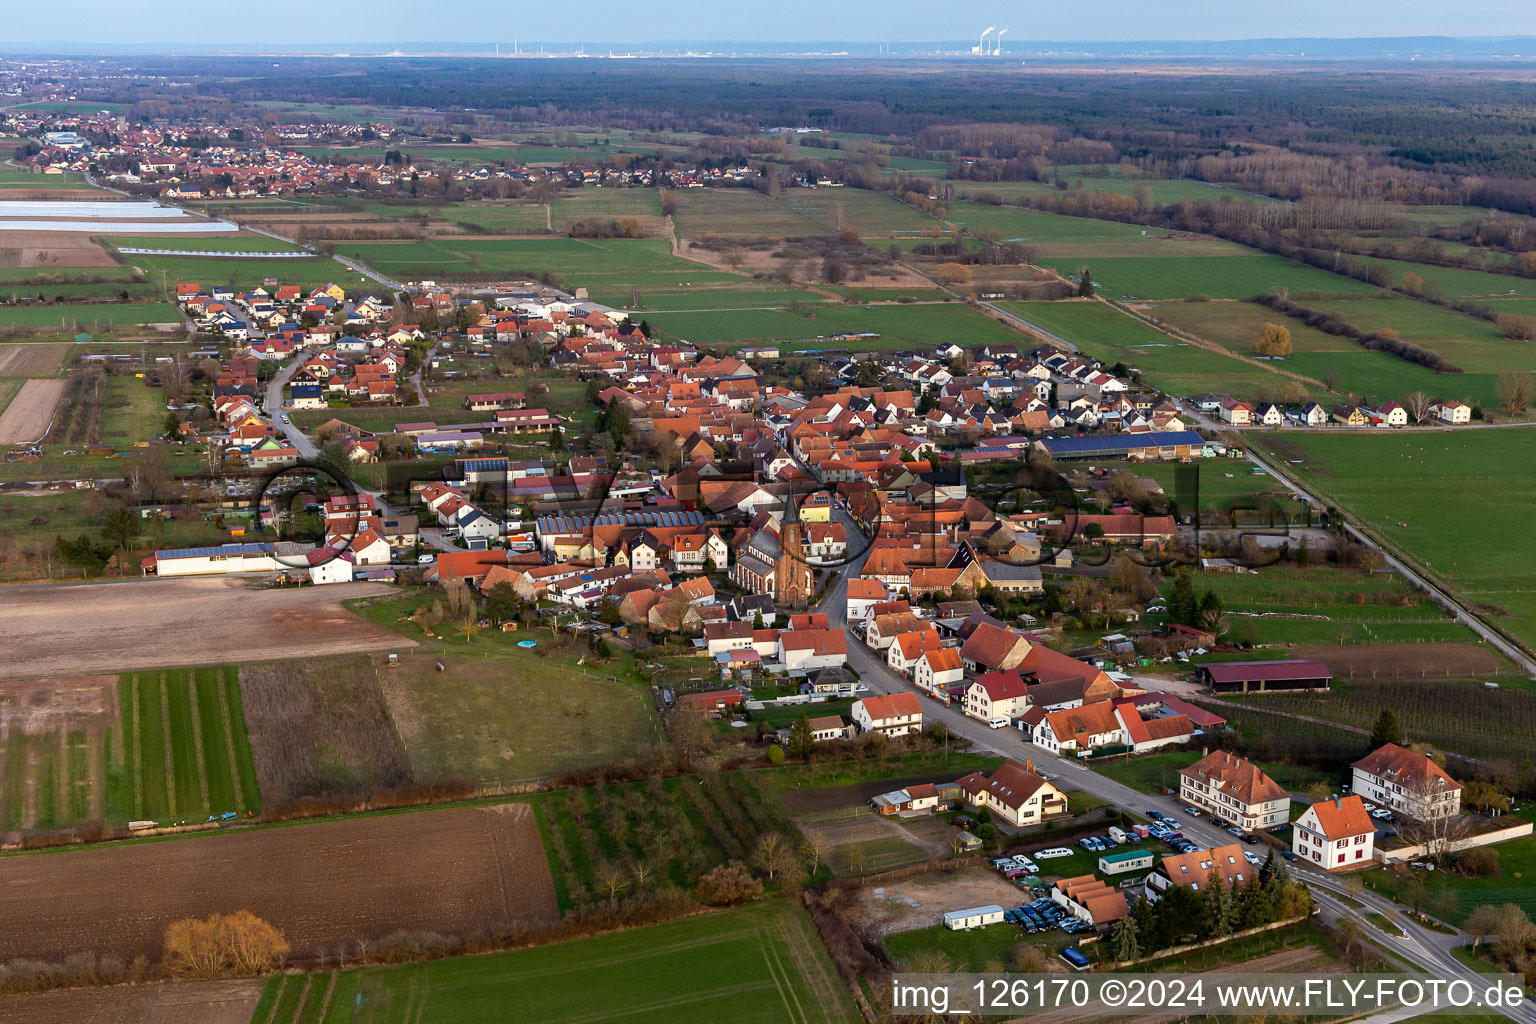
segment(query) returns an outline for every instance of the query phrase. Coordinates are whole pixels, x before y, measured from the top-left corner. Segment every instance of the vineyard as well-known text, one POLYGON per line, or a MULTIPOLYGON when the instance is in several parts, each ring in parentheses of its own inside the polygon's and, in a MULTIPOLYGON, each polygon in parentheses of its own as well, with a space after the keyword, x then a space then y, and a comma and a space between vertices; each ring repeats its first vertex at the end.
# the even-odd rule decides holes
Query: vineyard
MULTIPOLYGON (((1527 690, 1508 687, 1493 689, 1473 683, 1403 681, 1389 682, 1360 679, 1325 694, 1271 694, 1264 697, 1264 706, 1369 730, 1384 707, 1394 709, 1409 740, 1480 759, 1508 763, 1528 755, 1531 734, 1536 733, 1536 696, 1527 690)), ((1312 743, 1337 729, 1273 715, 1259 715, 1263 733, 1283 732, 1312 743)), ((1365 737, 1356 735, 1356 740, 1363 750, 1365 737)))
POLYGON ((631 895, 664 881, 683 888, 716 866, 733 859, 751 863, 758 838, 769 832, 790 832, 790 824, 766 804, 756 783, 743 773, 733 772, 662 779, 655 777, 639 782, 557 791, 536 797, 534 802, 548 845, 557 893, 562 909, 585 906, 608 897, 605 882, 618 875, 631 895))
POLYGON ((71 374, 47 439, 50 443, 80 445, 99 443, 101 438, 101 416, 107 389, 106 375, 100 367, 93 367, 71 374))

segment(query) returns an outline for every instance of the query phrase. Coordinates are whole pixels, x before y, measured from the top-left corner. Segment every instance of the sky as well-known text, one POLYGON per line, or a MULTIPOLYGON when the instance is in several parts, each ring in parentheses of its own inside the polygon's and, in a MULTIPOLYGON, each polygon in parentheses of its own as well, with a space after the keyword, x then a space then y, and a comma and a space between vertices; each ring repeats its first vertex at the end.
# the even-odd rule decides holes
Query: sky
POLYGON ((1449 36, 1536 35, 1536 2, 1526 0, 1288 0, 1280 4, 1228 0, 1091 0, 1070 5, 967 0, 940 6, 928 0, 782 0, 769 3, 723 3, 718 0, 671 0, 663 4, 605 0, 558 4, 477 0, 269 0, 256 5, 171 3, 166 0, 57 0, 7 5, 2 42, 10 48, 32 42, 131 44, 162 43, 183 47, 256 42, 399 43, 404 49, 437 41, 472 42, 573 42, 638 45, 655 40, 846 41, 855 42, 958 40, 977 37, 988 25, 1012 25, 1007 38, 1025 46, 1032 40, 1200 40, 1266 37, 1449 36))

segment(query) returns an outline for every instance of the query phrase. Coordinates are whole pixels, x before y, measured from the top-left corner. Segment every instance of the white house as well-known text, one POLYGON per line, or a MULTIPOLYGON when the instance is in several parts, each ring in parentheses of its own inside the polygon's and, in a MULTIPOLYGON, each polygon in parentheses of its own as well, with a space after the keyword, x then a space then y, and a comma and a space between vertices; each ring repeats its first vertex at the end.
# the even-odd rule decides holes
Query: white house
POLYGON ((1180 783, 1179 800, 1210 812, 1213 820, 1227 821, 1248 830, 1266 829, 1289 820, 1290 794, 1251 762, 1228 751, 1216 750, 1179 771, 1180 783))
POLYGON ((1050 712, 1035 725, 1032 734, 1033 743, 1054 754, 1091 750, 1118 744, 1122 738, 1122 726, 1110 701, 1105 700, 1086 704, 1073 708, 1050 712))
POLYGON ((925 624, 924 628, 896 635, 887 650, 887 664, 895 671, 906 677, 910 677, 918 658, 926 653, 939 650, 942 646, 938 631, 930 624, 925 624))
POLYGON ((350 553, 327 547, 315 550, 307 556, 310 563, 308 571, 311 582, 316 585, 351 582, 353 578, 353 565, 350 553))
POLYGON ((880 732, 893 737, 899 737, 918 732, 922 730, 922 708, 916 695, 909 692, 901 692, 885 696, 863 698, 853 703, 852 716, 860 733, 880 732))
POLYGON ((958 781, 968 803, 973 807, 986 808, 1010 824, 1019 826, 1037 823, 1046 818, 1060 815, 1068 812, 1066 795, 1036 772, 1031 765, 1008 760, 989 774, 971 773, 958 781))
POLYGON ((848 622, 857 622, 866 619, 869 609, 875 604, 889 601, 889 593, 882 581, 860 577, 847 579, 846 590, 847 599, 846 618, 848 622))
POLYGON ((465 541, 482 540, 489 544, 500 536, 501 526, 498 520, 481 512, 477 509, 470 507, 460 515, 457 524, 465 541))
POLYGON ((1438 400, 1431 405, 1429 411, 1432 416, 1446 423, 1455 424, 1466 424, 1471 422, 1471 407, 1463 402, 1438 400))
POLYGON ((1029 709, 1030 701, 1025 683, 1018 671, 997 671, 986 673, 972 681, 965 691, 963 710, 967 716, 988 722, 995 718, 1017 718, 1029 709))
POLYGON ((788 671, 814 671, 818 669, 839 667, 845 664, 847 659, 846 637, 842 630, 824 629, 799 629, 780 632, 778 639, 778 658, 788 671))
POLYGON ((1293 851, 1297 857, 1330 871, 1366 866, 1372 863, 1375 828, 1360 796, 1354 795, 1318 802, 1305 810, 1293 825, 1293 851))
POLYGON ((919 657, 913 669, 913 679, 918 688, 936 694, 944 695, 946 700, 949 688, 962 682, 964 677, 963 664, 957 650, 950 648, 942 648, 938 650, 925 652, 919 657))
POLYGON ((1394 744, 1387 744, 1352 765, 1352 790, 1364 799, 1421 820, 1426 820, 1459 814, 1462 787, 1430 758, 1394 744))

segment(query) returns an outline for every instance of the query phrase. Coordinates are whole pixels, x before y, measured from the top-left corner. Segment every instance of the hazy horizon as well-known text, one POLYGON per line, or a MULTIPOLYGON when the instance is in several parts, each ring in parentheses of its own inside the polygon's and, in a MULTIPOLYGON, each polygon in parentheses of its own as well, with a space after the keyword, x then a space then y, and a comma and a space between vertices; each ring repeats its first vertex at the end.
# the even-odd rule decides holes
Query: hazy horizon
POLYGON ((12 51, 33 44, 83 48, 95 45, 181 49, 281 45, 318 47, 350 45, 453 46, 549 42, 639 48, 671 43, 814 43, 823 42, 929 44, 977 38, 986 27, 1012 26, 1003 41, 1022 49, 1045 42, 1134 43, 1141 41, 1208 42, 1301 38, 1340 39, 1438 36, 1464 38, 1536 35, 1536 5, 1516 0, 1469 0, 1453 7, 1416 0, 1368 0, 1349 7, 1330 0, 1309 0, 1245 9, 1215 0, 1187 0, 1177 3, 1139 0, 1101 0, 1086 13, 1078 8, 1027 10, 1001 2, 970 3, 927 32, 913 30, 931 24, 931 6, 911 0, 848 0, 840 5, 784 0, 766 17, 762 8, 729 9, 703 0, 674 0, 659 23, 655 6, 593 0, 578 11, 515 7, 492 9, 467 0, 442 0, 429 6, 386 0, 370 4, 349 0, 324 5, 275 0, 256 9, 175 7, 161 0, 129 7, 104 0, 76 0, 53 6, 21 6, 10 13, 3 45, 12 51))

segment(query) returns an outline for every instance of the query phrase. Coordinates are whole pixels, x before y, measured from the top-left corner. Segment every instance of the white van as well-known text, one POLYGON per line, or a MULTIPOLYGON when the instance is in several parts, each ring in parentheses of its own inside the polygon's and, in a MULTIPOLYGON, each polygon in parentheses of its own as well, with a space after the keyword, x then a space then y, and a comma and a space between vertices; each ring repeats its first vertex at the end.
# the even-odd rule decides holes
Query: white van
POLYGON ((988 724, 990 728, 995 729, 1004 728, 1010 724, 1010 719, 1006 717, 995 717, 988 720, 988 724))
POLYGON ((1122 830, 1117 827, 1110 827, 1107 834, 1118 844, 1123 844, 1129 841, 1128 835, 1122 830))

